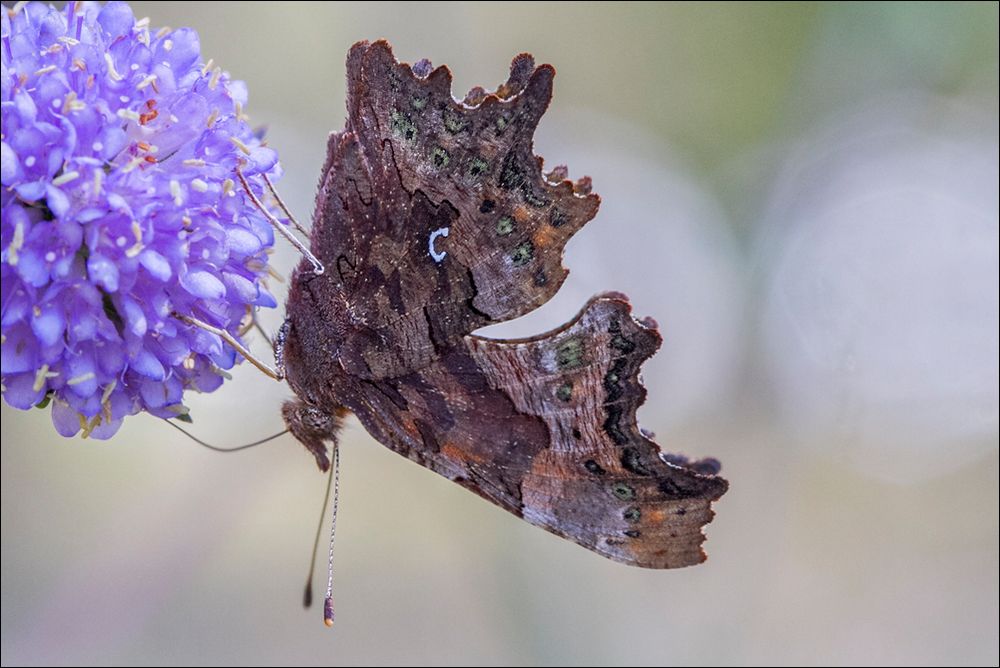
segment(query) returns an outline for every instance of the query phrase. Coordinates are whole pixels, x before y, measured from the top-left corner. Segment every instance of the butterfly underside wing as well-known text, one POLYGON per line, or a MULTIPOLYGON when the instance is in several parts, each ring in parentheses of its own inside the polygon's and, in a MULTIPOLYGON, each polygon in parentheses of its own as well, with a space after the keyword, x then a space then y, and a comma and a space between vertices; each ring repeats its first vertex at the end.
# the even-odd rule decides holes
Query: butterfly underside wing
POLYGON ((597 213, 599 201, 586 178, 570 183, 563 167, 546 174, 531 148, 534 131, 550 100, 554 70, 524 54, 514 59, 508 81, 491 94, 476 87, 461 102, 452 99, 450 70, 421 61, 411 66, 396 61, 387 42, 357 43, 348 55, 348 116, 346 129, 331 135, 316 202, 311 248, 328 269, 316 275, 305 262, 294 274, 287 304, 287 322, 276 350, 298 399, 284 406, 285 421, 325 470, 329 463, 327 444, 335 441, 342 415, 350 410, 382 444, 456 482, 522 518, 614 560, 650 568, 682 567, 704 561, 702 526, 712 519, 711 504, 728 489, 715 459, 696 461, 664 453, 637 427, 635 413, 647 394, 638 379, 641 364, 661 345, 655 321, 634 319, 626 296, 609 293, 592 298, 576 318, 560 328, 526 340, 493 340, 473 335, 473 330, 525 314, 552 298, 567 275, 561 258, 566 241, 597 213))

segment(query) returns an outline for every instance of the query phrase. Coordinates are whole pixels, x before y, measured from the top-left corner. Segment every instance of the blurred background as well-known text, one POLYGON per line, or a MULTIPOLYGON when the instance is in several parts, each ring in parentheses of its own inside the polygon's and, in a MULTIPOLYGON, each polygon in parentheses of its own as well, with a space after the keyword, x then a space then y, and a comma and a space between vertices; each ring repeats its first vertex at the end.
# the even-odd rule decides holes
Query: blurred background
MULTIPOLYGON (((524 319, 485 331, 496 335, 537 333, 564 322, 595 292, 612 288, 630 294, 637 312, 660 322, 666 345, 643 369, 650 397, 639 418, 667 450, 720 458, 731 487, 708 530, 707 563, 678 571, 645 571, 618 565, 531 526, 381 447, 352 418, 345 431, 336 565, 337 627, 324 629, 320 610, 302 611, 300 599, 325 480, 292 437, 235 455, 209 453, 150 416, 135 417, 109 442, 60 439, 45 412, 2 412, 2 660, 7 664, 620 664, 998 664, 998 12, 996 3, 571 4, 133 3, 156 25, 198 29, 203 53, 249 84, 251 119, 264 125, 287 170, 279 188, 301 219, 309 219, 328 132, 344 125, 344 56, 354 40, 388 37, 400 59, 451 65, 459 98, 473 85, 503 82, 512 56, 525 50, 558 68, 554 101, 535 138, 546 165, 568 164, 573 178, 589 173, 604 201, 600 213, 568 246, 569 279, 555 300, 524 319)), ((220 445, 238 445, 282 429, 278 406, 290 391, 245 365, 214 395, 189 397, 197 435, 220 445)), ((298 258, 280 241, 276 267, 289 274, 298 258)), ((275 330, 282 314, 263 315, 275 330)))

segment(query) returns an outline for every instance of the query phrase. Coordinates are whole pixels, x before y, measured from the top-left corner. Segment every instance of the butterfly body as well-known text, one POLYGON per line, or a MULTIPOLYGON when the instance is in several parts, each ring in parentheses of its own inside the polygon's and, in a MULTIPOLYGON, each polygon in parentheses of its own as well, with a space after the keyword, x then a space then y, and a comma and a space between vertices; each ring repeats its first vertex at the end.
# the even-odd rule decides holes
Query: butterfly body
POLYGON ((318 275, 305 262, 294 274, 288 298, 286 324, 276 342, 276 353, 298 398, 282 409, 289 428, 325 468, 329 466, 328 450, 347 411, 355 414, 372 436, 394 451, 454 481, 523 519, 620 562, 655 568, 686 566, 703 560, 701 527, 712 518, 711 503, 727 490, 714 459, 695 462, 665 454, 636 427, 635 412, 647 394, 638 379, 640 364, 661 345, 655 322, 635 319, 623 294, 595 296, 571 323, 531 339, 494 340, 472 335, 473 330, 525 314, 551 298, 566 277, 561 255, 566 241, 596 214, 599 202, 586 177, 572 184, 561 167, 545 175, 531 149, 534 130, 549 101, 554 70, 523 55, 514 59, 508 81, 491 94, 474 88, 462 103, 451 99, 451 72, 423 61, 411 66, 397 62, 386 42, 358 43, 348 56, 348 118, 346 130, 331 135, 316 204, 311 249, 327 269, 318 275))

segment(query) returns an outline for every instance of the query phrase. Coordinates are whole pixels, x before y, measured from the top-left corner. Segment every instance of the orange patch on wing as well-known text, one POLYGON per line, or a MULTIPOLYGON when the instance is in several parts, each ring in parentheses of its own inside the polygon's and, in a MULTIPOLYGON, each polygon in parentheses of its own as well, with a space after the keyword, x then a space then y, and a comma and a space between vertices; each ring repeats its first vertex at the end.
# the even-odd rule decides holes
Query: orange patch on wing
POLYGON ((466 463, 470 462, 480 464, 490 463, 487 457, 477 455, 476 453, 450 442, 445 442, 440 447, 441 454, 449 459, 460 462, 466 463))

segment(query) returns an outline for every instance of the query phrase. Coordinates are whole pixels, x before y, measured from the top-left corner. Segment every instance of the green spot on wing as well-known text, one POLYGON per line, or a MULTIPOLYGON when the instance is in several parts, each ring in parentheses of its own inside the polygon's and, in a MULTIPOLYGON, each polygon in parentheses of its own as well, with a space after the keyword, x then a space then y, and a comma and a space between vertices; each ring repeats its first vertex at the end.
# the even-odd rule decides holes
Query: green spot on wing
POLYGON ((627 484, 623 482, 616 482, 611 487, 611 491, 614 496, 619 499, 625 501, 631 500, 635 498, 635 490, 627 484))
POLYGON ((445 110, 443 114, 443 122, 446 130, 452 134, 456 134, 464 129, 467 123, 458 113, 450 110, 445 110))
POLYGON ((496 227, 497 234, 500 236, 506 236, 512 233, 515 228, 515 220, 510 216, 502 216, 499 220, 496 227))
POLYGON ((470 160, 468 172, 470 177, 477 178, 487 171, 489 165, 487 161, 480 157, 476 156, 470 160))
POLYGON ((390 111, 390 125, 393 133, 398 136, 409 142, 415 142, 417 135, 417 128, 407 115, 397 110, 390 111))
POLYGON ((450 155, 443 147, 437 146, 432 150, 431 159, 433 164, 439 168, 444 168, 450 163, 450 155))
POLYGON ((583 345, 579 338, 572 338, 560 344, 556 349, 556 362, 561 369, 568 369, 577 367, 582 365, 583 361, 583 345))
POLYGON ((525 266, 533 257, 534 251, 534 246, 532 242, 526 241, 515 248, 512 253, 511 258, 512 262, 515 267, 525 266))
POLYGON ((572 383, 566 382, 559 386, 556 391, 556 395, 561 401, 568 402, 572 397, 572 393, 573 387, 572 383))

